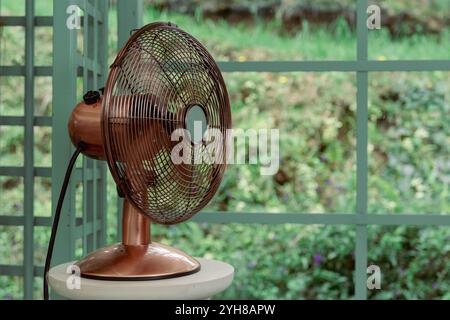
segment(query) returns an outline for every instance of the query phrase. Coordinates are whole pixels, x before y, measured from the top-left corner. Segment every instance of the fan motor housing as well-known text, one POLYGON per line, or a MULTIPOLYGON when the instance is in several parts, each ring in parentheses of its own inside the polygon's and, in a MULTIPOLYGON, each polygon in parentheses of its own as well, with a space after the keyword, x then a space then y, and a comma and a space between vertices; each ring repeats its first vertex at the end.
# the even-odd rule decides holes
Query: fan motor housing
POLYGON ((68 124, 68 130, 72 143, 77 147, 80 143, 84 144, 83 154, 89 157, 100 160, 106 160, 106 158, 102 136, 102 132, 101 123, 103 106, 102 105, 102 97, 100 97, 96 102, 89 101, 85 102, 85 101, 78 103, 72 112, 68 124))

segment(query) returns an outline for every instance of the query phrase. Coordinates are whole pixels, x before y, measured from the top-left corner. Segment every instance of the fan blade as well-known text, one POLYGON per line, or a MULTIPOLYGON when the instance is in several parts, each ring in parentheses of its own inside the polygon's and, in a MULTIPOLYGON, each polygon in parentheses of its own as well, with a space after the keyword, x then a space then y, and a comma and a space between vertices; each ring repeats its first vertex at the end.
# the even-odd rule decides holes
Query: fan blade
MULTIPOLYGON (((121 107, 116 109, 116 114, 110 116, 109 124, 112 135, 118 138, 113 146, 116 161, 121 162, 126 179, 130 185, 141 197, 145 197, 148 187, 155 183, 157 175, 154 171, 161 159, 155 159, 164 152, 171 154, 172 150, 180 141, 172 141, 171 136, 173 131, 184 126, 175 113, 169 111, 166 104, 158 97, 152 94, 115 95, 111 103, 121 107)), ((175 171, 172 178, 180 183, 185 184, 190 181, 192 169, 190 164, 172 164, 175 171)))

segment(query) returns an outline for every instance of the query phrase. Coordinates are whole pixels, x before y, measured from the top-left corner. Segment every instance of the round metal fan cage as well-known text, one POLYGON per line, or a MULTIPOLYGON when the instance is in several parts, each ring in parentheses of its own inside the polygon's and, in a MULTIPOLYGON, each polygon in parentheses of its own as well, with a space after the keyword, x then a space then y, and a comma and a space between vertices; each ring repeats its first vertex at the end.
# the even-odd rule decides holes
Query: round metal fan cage
POLYGON ((231 128, 231 119, 229 99, 222 75, 215 61, 201 43, 187 33, 170 23, 153 23, 135 32, 118 55, 111 68, 104 94, 102 122, 102 131, 107 161, 113 177, 119 188, 131 202, 154 222, 162 224, 175 224, 189 219, 207 204, 219 187, 226 165, 226 131, 231 128), (208 129, 218 129, 224 138, 207 141, 183 143, 184 151, 188 152, 189 162, 177 164, 172 161, 171 154, 175 147, 182 140, 172 141, 171 136, 176 129, 186 129, 186 115, 193 106, 202 110, 206 119, 208 129), (215 162, 199 161, 195 158, 208 150, 215 150, 215 162))

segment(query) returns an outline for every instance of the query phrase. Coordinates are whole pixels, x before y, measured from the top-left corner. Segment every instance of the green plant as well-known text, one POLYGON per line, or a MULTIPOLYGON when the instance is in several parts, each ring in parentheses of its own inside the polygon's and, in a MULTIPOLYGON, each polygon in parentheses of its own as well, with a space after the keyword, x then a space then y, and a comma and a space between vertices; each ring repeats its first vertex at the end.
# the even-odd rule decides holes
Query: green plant
MULTIPOLYGON (((232 212, 315 212, 355 212, 355 131, 356 91, 354 74, 340 73, 233 74, 224 74, 232 103, 234 128, 277 127, 281 132, 281 163, 279 172, 274 177, 260 176, 258 166, 230 166, 219 191, 208 209, 232 212)), ((450 104, 448 72, 372 74, 370 79, 369 168, 369 209, 371 213, 449 213, 450 155, 449 125, 450 104)), ((354 245, 355 229, 350 226, 254 225, 188 223, 172 227, 153 226, 154 240, 177 246, 196 255, 228 261, 236 267, 236 276, 233 286, 218 298, 332 299, 351 298, 353 294, 354 245)), ((342 21, 330 28, 305 29, 293 37, 272 29, 277 22, 259 23, 253 26, 241 24, 232 27, 224 21, 202 20, 199 15, 195 17, 147 9, 144 21, 167 20, 174 22, 200 39, 218 60, 355 59, 355 35, 342 21)), ((450 299, 449 228, 401 227, 371 227, 369 231, 369 262, 380 265, 383 274, 382 291, 370 291, 370 297, 376 299, 450 299)), ((449 58, 448 30, 443 30, 443 37, 419 35, 411 38, 391 39, 387 32, 371 33, 370 51, 373 59, 416 59, 449 58)), ((0 127, 0 165, 20 165, 23 160, 23 130, 0 127)), ((18 178, 0 177, 1 214, 17 215, 22 213, 23 182, 18 178)), ((21 263, 22 229, 0 226, 0 263, 21 263)), ((23 115, 23 105, 17 97, 17 89, 23 85, 16 78, 2 77, 0 81, 0 115, 23 115)), ((51 146, 49 131, 36 130, 36 163, 50 165, 51 146)), ((36 187, 40 190, 35 202, 36 214, 50 216, 50 180, 39 180, 36 187)), ((21 298, 22 279, 15 277, 0 277, 0 298, 21 298)), ((108 233, 110 242, 114 241, 116 223, 115 184, 108 179, 108 233)), ((36 98, 39 113, 50 115, 51 80, 39 82, 36 98)), ((36 262, 42 264, 49 233, 47 228, 36 228, 35 232, 36 262)), ((2 32, 2 41, 6 38, 13 51, 20 50, 20 37, 11 32, 2 32)), ((110 37, 110 58, 116 54, 115 37, 110 37)), ((40 293, 40 282, 36 279, 36 298, 40 293)), ((118 28, 112 18, 112 28, 118 28)))

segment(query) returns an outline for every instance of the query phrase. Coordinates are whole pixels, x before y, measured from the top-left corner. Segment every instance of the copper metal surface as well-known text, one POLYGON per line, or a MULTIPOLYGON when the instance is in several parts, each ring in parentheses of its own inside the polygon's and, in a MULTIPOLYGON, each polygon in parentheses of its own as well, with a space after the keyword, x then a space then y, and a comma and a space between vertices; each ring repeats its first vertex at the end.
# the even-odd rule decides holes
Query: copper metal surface
POLYGON ((123 209, 123 222, 122 237, 122 241, 124 245, 146 245, 151 243, 150 228, 150 219, 146 216, 141 214, 139 210, 134 207, 128 200, 125 199, 123 209))
POLYGON ((86 149, 82 151, 84 155, 97 159, 106 160, 104 149, 104 145, 102 137, 101 121, 102 109, 102 98, 99 101, 93 104, 89 105, 82 102, 78 103, 72 112, 68 124, 68 130, 72 142, 76 147, 81 142, 85 143, 86 149))
MULTIPOLYGON (((187 110, 196 104, 205 111, 208 128, 216 128, 225 135, 227 129, 231 128, 231 115, 227 91, 218 66, 208 52, 196 39, 173 25, 162 23, 154 23, 144 27, 133 34, 112 65, 105 89, 102 132, 104 137, 106 155, 111 172, 118 186, 130 201, 154 222, 164 224, 175 224, 189 219, 209 202, 219 187, 226 165, 226 144, 221 141, 212 141, 207 147, 217 150, 220 160, 216 163, 196 163, 174 164, 171 158, 171 152, 175 144, 169 137, 175 129, 186 129, 185 119, 187 110)), ((191 160, 194 159, 194 145, 186 149, 191 160)), ((204 142, 198 147, 203 151, 207 148, 204 142)))
POLYGON ((171 247, 156 243, 152 243, 147 245, 126 245, 119 243, 114 245, 97 250, 87 256, 75 264, 80 268, 81 276, 87 278, 92 278, 102 280, 152 280, 182 276, 194 273, 200 271, 200 265, 198 261, 181 251, 171 247))
POLYGON ((125 200, 123 210, 123 239, 122 243, 103 248, 96 251, 76 263, 80 270, 82 277, 108 280, 146 280, 159 279, 180 276, 191 274, 200 270, 200 265, 196 260, 185 253, 181 251, 171 247, 156 243, 152 243, 150 237, 150 221, 148 217, 141 214, 139 210, 132 206, 129 201, 125 200))
POLYGON ((226 88, 218 66, 205 48, 194 38, 174 25, 163 23, 152 23, 135 32, 118 55, 111 68, 103 96, 100 101, 92 105, 81 103, 76 106, 69 121, 69 131, 73 144, 84 142, 86 148, 82 153, 93 158, 107 160, 112 176, 126 198, 123 214, 123 243, 100 249, 92 253, 77 263, 83 277, 101 279, 126 280, 145 280, 179 276, 197 272, 201 267, 196 260, 177 249, 151 242, 150 235, 150 221, 163 224, 175 224, 190 218, 207 204, 219 187, 226 165, 226 140, 213 140, 207 146, 206 142, 196 143, 183 141, 190 160, 195 160, 194 148, 204 151, 207 147, 216 151, 220 162, 212 163, 174 163, 171 158, 171 152, 180 141, 171 141, 171 135, 175 129, 186 129, 186 114, 191 107, 198 106, 204 111, 208 128, 218 129, 225 135, 231 124, 230 105, 226 88))

